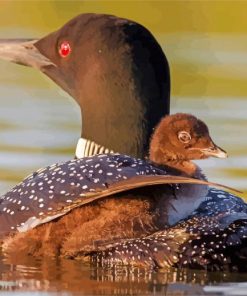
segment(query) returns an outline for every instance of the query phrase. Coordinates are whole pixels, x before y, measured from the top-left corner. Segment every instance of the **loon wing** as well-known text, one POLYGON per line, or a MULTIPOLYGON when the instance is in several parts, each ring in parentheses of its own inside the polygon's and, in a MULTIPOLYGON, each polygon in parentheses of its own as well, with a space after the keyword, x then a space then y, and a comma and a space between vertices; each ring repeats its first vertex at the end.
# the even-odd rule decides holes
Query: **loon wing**
POLYGON ((231 187, 217 183, 191 178, 179 176, 167 175, 143 175, 141 176, 133 177, 127 180, 123 180, 116 183, 110 184, 106 184, 106 189, 97 191, 93 193, 87 192, 83 200, 79 201, 80 205, 84 205, 96 200, 113 195, 119 193, 143 187, 150 186, 172 184, 190 184, 205 185, 218 187, 241 193, 240 191, 231 187))
POLYGON ((10 208, 12 204, 13 196, 11 199, 1 200, 0 207, 1 210, 0 215, 0 232, 2 236, 14 230, 16 225, 17 231, 24 232, 39 225, 53 220, 69 212, 75 208, 88 204, 92 202, 115 194, 142 187, 169 184, 191 184, 212 185, 234 190, 234 189, 223 185, 201 180, 179 176, 165 175, 142 175, 110 184, 106 184, 105 189, 100 188, 95 190, 94 192, 90 192, 90 191, 83 193, 83 196, 78 195, 69 206, 63 203, 54 210, 51 209, 48 213, 41 215, 36 214, 41 212, 40 208, 37 209, 33 207, 31 201, 27 206, 23 206, 23 212, 17 213, 10 208), (30 210, 31 207, 32 212, 32 216, 28 210, 26 213, 25 209, 30 210))
MULTIPOLYGON (((60 208, 58 206, 56 210, 52 210, 42 217, 34 218, 30 218, 24 223, 17 228, 19 232, 24 232, 39 225, 49 222, 68 213, 72 210, 76 208, 90 203, 94 201, 120 193, 139 188, 149 186, 161 185, 182 184, 212 185, 221 187, 226 188, 230 190, 235 190, 227 186, 206 181, 197 179, 177 176, 169 175, 143 175, 130 178, 128 180, 124 180, 110 184, 106 183, 104 189, 101 188, 92 192, 84 192, 83 197, 79 196, 73 200, 73 203, 66 205, 63 204, 60 208)), ((1 221, 1 215, 0 217, 0 223, 1 221)))
POLYGON ((128 156, 116 154, 108 155, 107 154, 75 160, 59 164, 55 164, 34 172, 18 185, 1 197, 0 208, 0 234, 17 231, 22 232, 57 218, 67 213, 76 207, 82 206, 91 202, 114 194, 141 187, 160 184, 176 184, 181 183, 202 184, 215 185, 212 183, 200 180, 177 176, 169 172, 169 168, 159 168, 146 161, 132 158, 128 156))
MULTIPOLYGON (((111 183, 105 183, 103 187, 94 187, 94 192, 86 191, 84 190, 82 194, 78 193, 78 195, 73 198, 73 202, 67 203, 57 203, 56 208, 48 210, 48 212, 44 214, 40 205, 42 205, 46 197, 42 195, 42 192, 39 192, 39 200, 38 207, 35 207, 36 204, 31 201, 33 200, 22 200, 20 199, 22 206, 18 208, 18 203, 15 192, 13 192, 6 197, 6 199, 2 199, 0 203, 0 233, 2 236, 9 232, 16 229, 21 232, 24 232, 41 224, 46 223, 66 214, 75 208, 88 204, 94 201, 133 189, 136 189, 141 187, 170 184, 196 184, 209 185, 216 184, 201 180, 184 177, 168 175, 143 175, 139 176, 131 177, 129 179, 111 183), (42 213, 42 215, 38 214, 42 213)), ((225 188, 224 184, 220 186, 225 188)), ((38 178, 38 182, 42 182, 38 178)))

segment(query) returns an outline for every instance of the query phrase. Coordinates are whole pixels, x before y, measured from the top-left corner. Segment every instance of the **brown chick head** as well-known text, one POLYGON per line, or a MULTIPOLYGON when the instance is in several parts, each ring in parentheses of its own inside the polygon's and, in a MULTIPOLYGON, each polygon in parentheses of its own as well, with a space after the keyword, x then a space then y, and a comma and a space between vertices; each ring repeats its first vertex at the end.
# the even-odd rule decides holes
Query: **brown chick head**
POLYGON ((211 139, 207 125, 203 121, 190 114, 179 113, 167 116, 163 118, 156 128, 151 139, 150 148, 150 159, 155 162, 160 163, 164 163, 165 161, 180 160, 189 160, 204 159, 211 156, 221 158, 226 158, 227 156, 226 152, 215 144, 211 139))

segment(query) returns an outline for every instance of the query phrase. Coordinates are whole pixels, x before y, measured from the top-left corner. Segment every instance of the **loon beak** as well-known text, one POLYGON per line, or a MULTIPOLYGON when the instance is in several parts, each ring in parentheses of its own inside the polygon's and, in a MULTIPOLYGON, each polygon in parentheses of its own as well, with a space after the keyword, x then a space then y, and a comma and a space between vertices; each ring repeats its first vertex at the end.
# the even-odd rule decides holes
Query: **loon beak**
POLYGON ((36 45, 38 39, 0 39, 0 59, 8 61, 14 63, 34 68, 40 71, 48 76, 60 86, 68 93, 73 97, 75 97, 74 89, 69 85, 65 79, 61 69, 55 64, 47 57, 40 52, 36 45))
POLYGON ((0 39, 0 59, 6 60, 10 62, 32 67, 42 71, 43 68, 47 66, 55 66, 48 58, 41 54, 34 44, 38 41, 37 40, 23 39, 0 39))
POLYGON ((208 157, 212 156, 211 157, 223 158, 227 158, 228 156, 226 152, 227 151, 225 151, 221 148, 215 145, 213 146, 208 148, 202 149, 199 150, 206 156, 208 157))

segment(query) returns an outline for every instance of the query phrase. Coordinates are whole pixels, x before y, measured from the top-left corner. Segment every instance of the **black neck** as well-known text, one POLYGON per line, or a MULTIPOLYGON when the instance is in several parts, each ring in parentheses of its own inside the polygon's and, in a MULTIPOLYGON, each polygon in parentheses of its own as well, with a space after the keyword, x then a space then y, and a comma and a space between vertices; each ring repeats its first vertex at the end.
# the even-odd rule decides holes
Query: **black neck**
POLYGON ((94 97, 93 102, 94 100, 95 105, 90 103, 83 105, 85 106, 82 111, 82 137, 93 141, 100 145, 108 148, 116 152, 122 153, 142 158, 148 154, 149 141, 154 128, 159 122, 161 117, 168 113, 168 108, 165 100, 160 100, 155 102, 155 97, 153 100, 153 105, 148 104, 150 100, 144 98, 143 96, 141 101, 137 95, 127 98, 127 94, 123 91, 118 95, 116 101, 114 98, 105 100, 100 97, 94 97))
POLYGON ((82 85, 75 87, 81 90, 77 97, 82 110, 82 137, 93 141, 116 152, 128 154, 137 157, 142 157, 147 156, 151 133, 163 116, 169 114, 170 100, 170 79, 168 62, 162 50, 158 44, 148 31, 142 29, 141 34, 139 25, 124 28, 126 36, 125 44, 129 43, 129 47, 125 46, 125 50, 123 54, 122 47, 117 48, 111 53, 109 47, 107 51, 102 50, 101 56, 97 58, 97 72, 94 68, 94 61, 89 59, 86 62, 87 75, 83 78, 82 85))

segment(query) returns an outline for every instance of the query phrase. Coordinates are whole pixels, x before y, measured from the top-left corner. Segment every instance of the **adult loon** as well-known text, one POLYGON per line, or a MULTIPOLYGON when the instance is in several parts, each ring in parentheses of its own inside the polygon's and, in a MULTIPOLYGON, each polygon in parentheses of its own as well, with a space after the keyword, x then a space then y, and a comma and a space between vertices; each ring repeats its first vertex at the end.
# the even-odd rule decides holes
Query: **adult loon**
POLYGON ((4 240, 3 247, 6 253, 39 256, 56 256, 60 255, 73 257, 98 250, 97 245, 117 239, 139 238, 172 225, 185 218, 195 210, 204 199, 208 190, 208 183, 198 167, 190 160, 197 159, 203 159, 212 156, 224 158, 228 155, 212 141, 207 127, 202 121, 191 115, 179 113, 174 115, 166 116, 155 129, 150 145, 150 161, 142 160, 119 154, 101 154, 91 157, 87 157, 58 164, 42 169, 28 177, 1 198, 0 209, 0 229, 2 234, 8 235, 12 233, 17 234, 4 240), (189 184, 171 185, 177 183, 193 183, 189 184), (152 189, 146 186, 152 184, 152 189))
MULTIPOLYGON (((113 16, 92 14, 83 14, 74 18, 57 31, 39 40, 2 40, 0 46, 0 58, 39 69, 53 80, 76 100, 80 106, 83 119, 83 128, 76 156, 81 157, 109 151, 121 152, 138 157, 146 156, 148 143, 152 130, 162 117, 169 112, 170 79, 168 62, 158 43, 148 30, 135 22, 113 16), (95 108, 100 104, 101 108, 95 108)), ((226 192, 210 188, 207 195, 207 200, 202 203, 195 215, 201 214, 207 217, 217 210, 227 211, 233 209, 245 208, 239 198, 226 192)))

